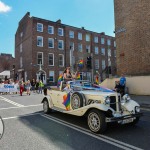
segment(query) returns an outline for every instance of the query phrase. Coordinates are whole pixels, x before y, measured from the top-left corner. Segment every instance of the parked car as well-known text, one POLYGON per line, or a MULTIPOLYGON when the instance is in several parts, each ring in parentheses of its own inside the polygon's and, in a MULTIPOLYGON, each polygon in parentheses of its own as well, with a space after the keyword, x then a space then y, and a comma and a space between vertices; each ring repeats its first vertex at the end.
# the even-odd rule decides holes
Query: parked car
POLYGON ((130 98, 130 96, 126 94, 122 98, 120 94, 115 92, 111 90, 91 83, 87 81, 71 81, 69 82, 68 82, 65 89, 63 88, 65 83, 61 82, 61 84, 60 89, 44 89, 44 96, 42 100, 44 113, 50 113, 53 109, 61 112, 64 113, 77 116, 86 116, 87 118, 87 124, 90 130, 95 133, 101 133, 105 131, 109 122, 116 122, 120 124, 129 124, 133 125, 137 123, 142 114, 140 111, 140 107, 138 103, 130 98))

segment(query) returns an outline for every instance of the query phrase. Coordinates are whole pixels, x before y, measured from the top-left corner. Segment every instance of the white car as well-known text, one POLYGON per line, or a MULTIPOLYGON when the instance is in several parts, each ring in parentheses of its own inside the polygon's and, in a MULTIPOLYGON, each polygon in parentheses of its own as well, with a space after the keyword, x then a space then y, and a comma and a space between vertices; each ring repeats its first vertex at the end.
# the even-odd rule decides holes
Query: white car
POLYGON ((62 88, 63 86, 63 81, 61 84, 60 89, 44 89, 44 95, 43 100, 42 100, 44 113, 50 113, 52 109, 53 110, 56 110, 67 114, 79 116, 86 116, 87 118, 87 122, 89 129, 95 133, 101 133, 105 131, 107 127, 107 123, 112 122, 116 122, 121 124, 125 124, 129 123, 133 125, 137 123, 139 119, 142 114, 140 111, 140 107, 139 104, 130 98, 129 95, 124 95, 122 98, 120 94, 119 94, 109 89, 104 88, 90 83, 86 81, 70 81, 64 91, 62 88))

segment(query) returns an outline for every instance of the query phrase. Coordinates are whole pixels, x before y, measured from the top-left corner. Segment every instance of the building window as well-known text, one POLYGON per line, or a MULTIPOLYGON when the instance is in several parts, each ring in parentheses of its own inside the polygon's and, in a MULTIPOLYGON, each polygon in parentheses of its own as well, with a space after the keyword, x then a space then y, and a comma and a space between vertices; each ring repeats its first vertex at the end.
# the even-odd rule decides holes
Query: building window
POLYGON ((54 48, 54 39, 52 38, 48 38, 48 47, 50 48, 54 48))
POLYGON ((107 45, 111 46, 109 45, 111 45, 111 40, 109 39, 107 39, 107 45))
POLYGON ((22 58, 21 56, 20 58, 20 68, 22 68, 23 67, 22 58))
POLYGON ((82 40, 82 33, 78 33, 78 39, 81 40, 82 40))
POLYGON ((58 28, 58 34, 59 36, 63 36, 63 29, 62 28, 58 28))
POLYGON ((59 65, 60 67, 64 67, 64 55, 63 54, 59 54, 59 65))
POLYGON ((111 49, 108 49, 108 56, 111 57, 111 49))
POLYGON ((86 52, 89 53, 90 53, 90 45, 86 45, 86 52))
POLYGON ((53 53, 49 53, 48 56, 48 63, 50 66, 54 66, 54 54, 53 53))
POLYGON ((64 49, 64 45, 63 40, 58 40, 58 49, 64 50, 62 49, 64 49))
POLYGON ((114 41, 114 47, 116 47, 116 41, 114 41))
POLYGON ((101 44, 104 44, 105 43, 105 39, 103 38, 101 38, 101 44))
POLYGON ((106 67, 105 60, 102 60, 102 69, 103 71, 106 67))
POLYGON ((94 42, 97 43, 98 43, 98 37, 94 37, 94 42))
POLYGON ((49 71, 49 80, 50 82, 54 82, 55 81, 54 78, 54 71, 49 71))
POLYGON ((43 24, 39 23, 37 23, 37 31, 39 32, 43 32, 43 24))
POLYGON ((23 37, 23 32, 21 32, 20 35, 20 37, 23 37))
POLYGON ((20 45, 20 52, 22 52, 22 42, 20 45))
POLYGON ((70 49, 74 50, 74 42, 70 42, 70 49))
POLYGON ((114 57, 116 57, 116 50, 114 50, 114 57))
POLYGON ((74 31, 69 31, 69 36, 70 38, 74 38, 74 31))
POLYGON ((99 47, 95 46, 95 54, 96 54, 100 53, 98 52, 98 48, 99 47))
POLYGON ((86 34, 86 41, 90 41, 90 34, 86 34))
POLYGON ((38 65, 43 64, 43 53, 42 52, 38 52, 37 57, 37 61, 38 65))
POLYGON ((43 47, 43 37, 39 36, 37 36, 37 46, 42 47, 43 47))
POLYGON ((105 55, 105 48, 101 48, 101 55, 105 55))
POLYGON ((54 27, 49 25, 48 26, 48 33, 50 34, 54 34, 54 27))
POLYGON ((82 44, 80 43, 78 43, 78 51, 81 52, 82 52, 82 44))
POLYGON ((95 69, 99 69, 99 59, 96 59, 95 62, 95 69))

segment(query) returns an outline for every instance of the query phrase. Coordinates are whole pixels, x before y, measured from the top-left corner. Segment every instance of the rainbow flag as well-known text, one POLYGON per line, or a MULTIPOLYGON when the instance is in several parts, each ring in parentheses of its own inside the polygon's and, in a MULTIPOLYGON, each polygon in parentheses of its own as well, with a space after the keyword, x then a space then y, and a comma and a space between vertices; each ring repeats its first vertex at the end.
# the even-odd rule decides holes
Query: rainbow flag
POLYGON ((77 80, 81 80, 80 75, 80 73, 78 73, 77 76, 77 80))
POLYGON ((79 67, 83 67, 83 60, 80 60, 78 64, 79 67))
POLYGON ((69 93, 64 95, 63 98, 64 102, 63 100, 63 104, 65 105, 67 111, 70 110, 70 91, 69 93))
POLYGON ((57 86, 58 88, 60 85, 60 84, 63 79, 63 76, 64 75, 60 74, 58 79, 57 86))
POLYGON ((99 84, 98 76, 96 76, 95 83, 98 84, 99 84))

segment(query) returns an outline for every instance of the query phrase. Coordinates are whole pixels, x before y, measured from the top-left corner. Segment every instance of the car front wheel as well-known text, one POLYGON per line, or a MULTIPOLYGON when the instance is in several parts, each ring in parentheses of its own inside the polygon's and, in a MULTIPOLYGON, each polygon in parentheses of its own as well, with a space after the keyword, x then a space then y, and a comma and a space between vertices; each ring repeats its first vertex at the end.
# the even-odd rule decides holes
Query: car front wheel
POLYGON ((95 133, 101 133, 105 131, 107 126, 107 124, 105 120, 105 116, 104 113, 98 110, 94 109, 92 109, 88 114, 87 118, 88 126, 91 131, 95 133))

